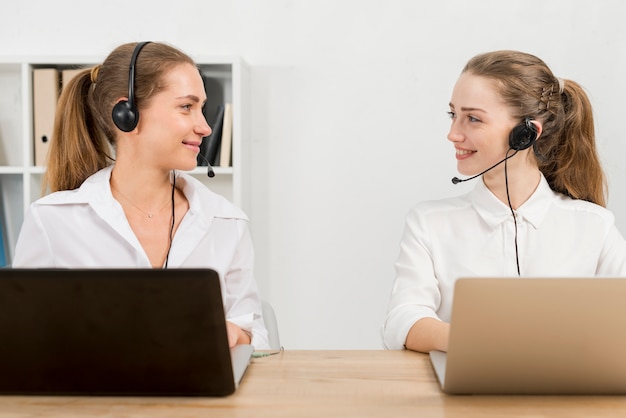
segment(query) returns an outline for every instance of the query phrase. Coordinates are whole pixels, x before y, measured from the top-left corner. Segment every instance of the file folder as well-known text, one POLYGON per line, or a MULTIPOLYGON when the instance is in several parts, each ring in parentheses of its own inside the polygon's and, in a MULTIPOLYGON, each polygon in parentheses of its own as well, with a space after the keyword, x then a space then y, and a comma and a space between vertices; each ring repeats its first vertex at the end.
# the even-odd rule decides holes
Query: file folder
POLYGON ((52 68, 37 68, 33 70, 33 110, 34 132, 34 158, 36 166, 44 166, 46 162, 47 154, 52 136, 54 124, 55 111, 59 93, 60 86, 59 82, 59 70, 52 68))

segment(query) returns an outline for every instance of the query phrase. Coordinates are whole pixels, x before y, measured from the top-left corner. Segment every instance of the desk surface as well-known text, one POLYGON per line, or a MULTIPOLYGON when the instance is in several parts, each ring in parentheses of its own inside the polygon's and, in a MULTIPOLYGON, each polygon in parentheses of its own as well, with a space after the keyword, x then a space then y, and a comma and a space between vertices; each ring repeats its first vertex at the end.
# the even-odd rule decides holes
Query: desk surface
POLYGON ((209 416, 232 417, 391 417, 409 416, 418 417, 506 417, 513 416, 536 417, 575 417, 626 416, 626 396, 452 396, 443 394, 438 386, 427 355, 406 351, 287 351, 280 354, 254 359, 236 394, 222 398, 162 398, 88 397, 60 397, 0 396, 0 417, 134 417, 186 417, 209 416))

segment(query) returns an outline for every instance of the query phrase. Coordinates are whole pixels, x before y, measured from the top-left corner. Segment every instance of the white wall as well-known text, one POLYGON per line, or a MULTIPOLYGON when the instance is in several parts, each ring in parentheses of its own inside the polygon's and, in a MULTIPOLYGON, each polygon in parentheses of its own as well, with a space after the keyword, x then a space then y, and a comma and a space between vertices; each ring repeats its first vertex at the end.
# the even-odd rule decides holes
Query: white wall
POLYGON ((406 211, 419 200, 449 196, 469 189, 471 184, 453 186, 449 179, 456 174, 453 147, 445 140, 449 122, 446 113, 452 87, 463 65, 474 54, 494 49, 518 49, 536 54, 546 61, 558 76, 575 79, 587 88, 595 105, 600 152, 610 180, 610 208, 615 211, 619 228, 626 233, 626 168, 621 162, 625 152, 623 96, 626 88, 626 26, 623 22, 626 5, 620 0, 441 0, 428 2, 417 0, 223 0, 150 0, 91 2, 63 0, 5 0, 0 7, 0 54, 67 55, 105 55, 119 43, 146 39, 167 41, 194 55, 240 55, 251 65, 253 169, 252 231, 257 253, 257 275, 263 296, 273 304, 279 319, 283 345, 290 349, 381 348, 379 333, 394 275, 393 267, 406 211))

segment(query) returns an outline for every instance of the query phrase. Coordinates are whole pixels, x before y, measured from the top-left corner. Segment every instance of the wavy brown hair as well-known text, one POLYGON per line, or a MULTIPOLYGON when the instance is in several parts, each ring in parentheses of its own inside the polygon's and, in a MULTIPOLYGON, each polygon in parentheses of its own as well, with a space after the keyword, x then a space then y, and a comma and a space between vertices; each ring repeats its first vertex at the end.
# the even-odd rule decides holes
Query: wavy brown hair
POLYGON ((530 54, 508 50, 502 50, 477 55, 468 62, 462 71, 495 80, 500 95, 511 110, 513 117, 520 120, 529 117, 542 123, 543 128, 540 138, 535 142, 534 151, 539 168, 553 190, 571 197, 592 202, 606 207, 607 184, 596 147, 593 112, 591 104, 585 91, 579 84, 571 80, 559 80, 542 60, 530 54))
MULTIPOLYGON (((92 68, 81 71, 64 88, 58 101, 52 138, 42 185, 42 193, 79 188, 85 179, 99 170, 113 163, 117 131, 112 119, 112 109, 119 99, 128 96, 129 70, 131 57, 137 43, 127 43, 118 47, 110 53, 103 63, 92 68)), ((164 77, 170 70, 179 65, 188 63, 194 65, 194 61, 186 54, 175 48, 166 44, 153 42, 144 46, 136 60, 134 90, 135 104, 139 110, 146 107, 153 96, 166 88, 164 77)))

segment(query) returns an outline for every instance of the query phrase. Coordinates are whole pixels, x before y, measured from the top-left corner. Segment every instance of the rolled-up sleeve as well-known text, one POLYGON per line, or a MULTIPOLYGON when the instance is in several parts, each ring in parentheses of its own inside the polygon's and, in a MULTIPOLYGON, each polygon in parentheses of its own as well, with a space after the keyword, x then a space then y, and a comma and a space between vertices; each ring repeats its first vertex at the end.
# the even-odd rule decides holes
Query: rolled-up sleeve
POLYGON ((243 329, 249 331, 252 335, 251 344, 257 349, 269 349, 268 333, 262 317, 262 305, 253 271, 254 259, 253 246, 246 220, 238 220, 237 224, 239 240, 230 265, 223 282, 224 290, 224 300, 226 315, 226 319, 234 323, 243 329))
POLYGON ((425 317, 438 318, 436 312, 441 302, 441 296, 427 239, 428 235, 424 223, 417 210, 413 210, 407 217, 404 231, 400 245, 400 252, 395 264, 396 276, 392 290, 386 318, 382 331, 384 348, 389 349, 404 349, 408 332, 415 322, 425 317))

